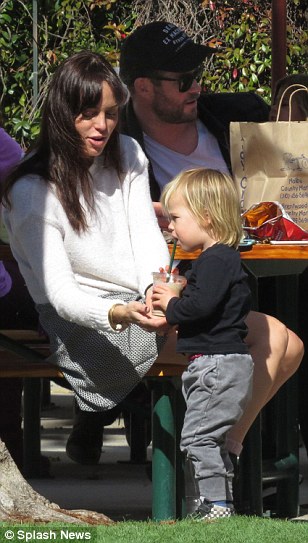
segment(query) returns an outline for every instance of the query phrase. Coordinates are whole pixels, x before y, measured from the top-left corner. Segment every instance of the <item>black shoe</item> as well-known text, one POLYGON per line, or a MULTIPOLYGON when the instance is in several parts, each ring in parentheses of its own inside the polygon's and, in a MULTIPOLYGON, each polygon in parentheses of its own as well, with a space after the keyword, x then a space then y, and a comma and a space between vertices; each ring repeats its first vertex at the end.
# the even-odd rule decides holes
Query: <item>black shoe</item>
POLYGON ((104 426, 110 426, 120 414, 120 408, 117 406, 109 410, 99 412, 87 411, 81 411, 78 405, 75 401, 75 418, 73 428, 66 445, 66 453, 70 459, 80 464, 87 465, 95 465, 99 463, 103 441, 104 426))
POLYGON ((92 443, 86 442, 85 436, 74 429, 68 439, 66 446, 66 453, 69 458, 75 462, 84 465, 97 465, 99 462, 101 454, 102 440, 102 436, 97 437, 96 443, 92 443))
POLYGON ((131 447, 131 432, 140 440, 142 440, 142 448, 148 447, 152 439, 152 428, 151 421, 152 417, 151 408, 151 392, 143 383, 139 383, 124 400, 121 404, 122 414, 124 422, 126 439, 129 446, 131 447), (131 421, 133 425, 131 429, 131 421))
POLYGON ((85 412, 79 411, 76 417, 76 421, 74 425, 71 433, 67 441, 66 448, 66 453, 70 459, 80 464, 87 465, 94 465, 98 464, 100 459, 103 440, 103 432, 104 428, 101 423, 100 413, 92 412, 85 412))

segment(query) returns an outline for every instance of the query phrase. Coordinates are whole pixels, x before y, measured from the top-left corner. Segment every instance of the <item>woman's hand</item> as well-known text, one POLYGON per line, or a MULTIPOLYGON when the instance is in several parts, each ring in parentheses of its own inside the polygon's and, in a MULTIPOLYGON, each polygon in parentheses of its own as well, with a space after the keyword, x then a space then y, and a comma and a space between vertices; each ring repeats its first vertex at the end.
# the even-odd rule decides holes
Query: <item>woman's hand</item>
POLYGON ((169 331, 170 327, 164 317, 158 317, 152 316, 150 309, 148 306, 140 302, 133 301, 123 305, 118 305, 114 308, 113 315, 113 322, 116 324, 121 324, 125 327, 133 323, 150 332, 157 332, 163 334, 169 331))

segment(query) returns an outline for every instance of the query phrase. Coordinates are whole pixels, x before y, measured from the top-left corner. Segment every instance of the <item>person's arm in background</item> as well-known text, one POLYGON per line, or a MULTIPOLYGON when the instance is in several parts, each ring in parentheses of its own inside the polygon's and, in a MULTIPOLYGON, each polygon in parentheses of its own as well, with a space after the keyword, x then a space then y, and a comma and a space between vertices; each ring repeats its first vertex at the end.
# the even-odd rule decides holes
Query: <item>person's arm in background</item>
MULTIPOLYGON (((7 133, 4 129, 0 127, 0 185, 9 171, 22 157, 23 152, 19 144, 12 138, 7 133)), ((2 261, 0 261, 0 298, 6 296, 12 288, 12 280, 2 261)), ((0 208, 0 241, 7 243, 8 241, 7 235, 1 218, 1 205, 0 208)))
POLYGON ((8 294, 11 289, 12 285, 12 280, 10 275, 5 268, 4 264, 1 260, 0 263, 0 298, 4 297, 7 293, 8 294))
MULTIPOLYGON (((18 143, 0 126, 0 186, 4 180, 10 169, 14 167, 22 157, 23 153, 22 149, 18 143)), ((0 241, 8 243, 8 237, 3 224, 1 217, 1 204, 0 207, 0 241)))
POLYGON ((0 127, 0 183, 2 183, 5 177, 9 171, 21 158, 23 154, 22 148, 20 146, 14 139, 10 137, 4 129, 0 127))
POLYGON ((160 202, 153 202, 153 205, 156 217, 159 225, 162 230, 167 230, 168 228, 169 222, 170 222, 168 218, 164 215, 161 204, 160 202))

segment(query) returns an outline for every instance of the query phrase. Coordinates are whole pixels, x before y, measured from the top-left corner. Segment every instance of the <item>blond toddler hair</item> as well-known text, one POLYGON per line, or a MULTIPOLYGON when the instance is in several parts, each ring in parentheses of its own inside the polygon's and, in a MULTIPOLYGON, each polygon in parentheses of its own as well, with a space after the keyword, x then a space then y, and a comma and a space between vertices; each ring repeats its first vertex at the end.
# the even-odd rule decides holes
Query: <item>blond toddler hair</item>
POLYGON ((169 214, 169 206, 170 200, 175 193, 182 196, 186 205, 190 212, 203 228, 206 216, 210 221, 211 234, 214 239, 223 244, 237 248, 243 235, 239 196, 236 188, 231 176, 225 174, 217 170, 202 168, 197 168, 181 172, 171 181, 164 188, 161 197, 161 203, 163 208, 167 215, 169 214))

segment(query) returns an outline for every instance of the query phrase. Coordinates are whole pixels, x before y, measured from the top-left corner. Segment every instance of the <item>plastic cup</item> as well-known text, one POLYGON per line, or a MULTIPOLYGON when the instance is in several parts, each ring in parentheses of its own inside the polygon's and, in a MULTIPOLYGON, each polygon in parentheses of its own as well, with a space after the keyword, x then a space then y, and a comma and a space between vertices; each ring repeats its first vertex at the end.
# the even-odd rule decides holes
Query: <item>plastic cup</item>
MULTIPOLYGON (((176 274, 169 274, 166 272, 153 272, 153 286, 159 284, 163 284, 168 283, 168 286, 173 290, 179 295, 185 286, 187 282, 186 277, 176 274)), ((164 316, 164 312, 160 310, 156 309, 152 309, 152 315, 157 316, 164 316)))

